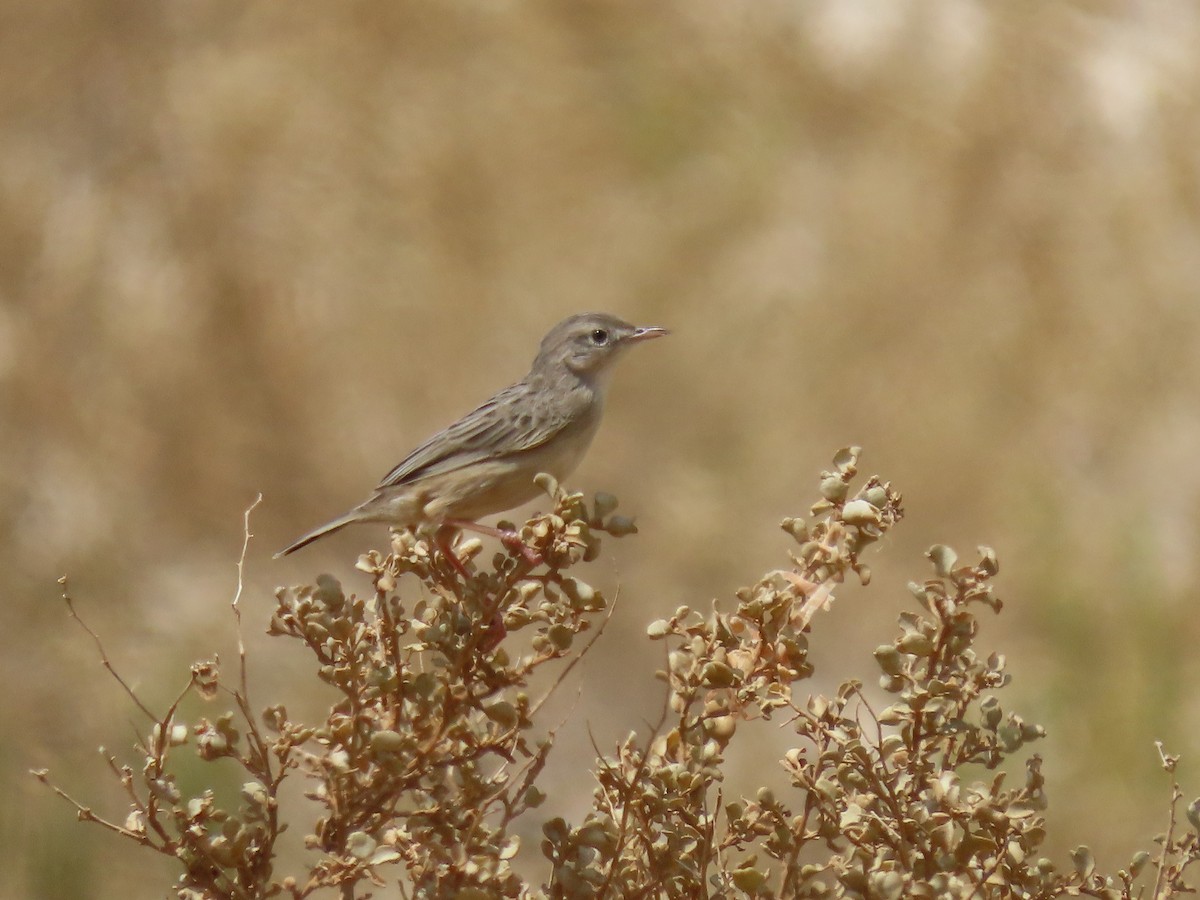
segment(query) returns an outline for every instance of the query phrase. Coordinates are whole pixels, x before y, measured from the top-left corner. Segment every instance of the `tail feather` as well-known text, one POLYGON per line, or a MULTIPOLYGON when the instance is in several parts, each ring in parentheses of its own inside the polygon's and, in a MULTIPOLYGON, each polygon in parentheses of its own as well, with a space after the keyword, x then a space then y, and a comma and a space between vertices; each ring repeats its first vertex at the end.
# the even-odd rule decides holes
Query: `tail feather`
POLYGON ((360 520, 355 510, 319 527, 308 533, 286 548, 273 555, 277 559, 292 553, 325 536, 340 530, 346 526, 360 520))

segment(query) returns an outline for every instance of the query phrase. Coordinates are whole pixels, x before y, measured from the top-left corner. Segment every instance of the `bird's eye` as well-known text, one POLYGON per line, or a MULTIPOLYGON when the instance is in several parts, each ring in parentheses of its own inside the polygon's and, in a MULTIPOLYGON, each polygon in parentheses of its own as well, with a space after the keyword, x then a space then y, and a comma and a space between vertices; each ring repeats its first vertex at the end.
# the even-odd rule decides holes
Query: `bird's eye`
POLYGON ((597 346, 602 346, 608 343, 609 339, 609 332, 604 329, 595 329, 590 336, 592 343, 597 346))

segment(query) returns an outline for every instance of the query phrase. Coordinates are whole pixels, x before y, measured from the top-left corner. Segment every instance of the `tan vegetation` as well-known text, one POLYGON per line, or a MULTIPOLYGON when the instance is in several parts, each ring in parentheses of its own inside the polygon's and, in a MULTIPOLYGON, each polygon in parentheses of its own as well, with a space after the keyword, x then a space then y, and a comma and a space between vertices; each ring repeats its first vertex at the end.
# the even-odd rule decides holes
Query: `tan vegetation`
MULTIPOLYGON (((70 821, 24 773, 33 765, 61 772, 74 794, 98 793, 96 742, 125 751, 123 696, 104 679, 79 680, 95 660, 56 602, 63 572, 115 660, 156 710, 174 698, 180 662, 233 653, 226 624, 244 508, 262 490, 246 571, 247 641, 262 649, 272 587, 338 571, 386 535, 366 528, 285 564, 268 558, 296 530, 357 500, 406 448, 526 370, 538 335, 565 313, 597 308, 673 328, 673 339, 618 373, 605 426, 575 483, 618 493, 642 530, 637 541, 606 545, 592 580, 623 602, 587 661, 560 749, 568 764, 546 767, 548 810, 571 819, 590 791, 576 761, 593 758, 583 723, 608 747, 657 712, 661 699, 640 687, 662 660, 635 635, 679 606, 729 596, 749 573, 777 565, 783 546, 772 522, 795 513, 830 447, 859 442, 904 491, 913 514, 878 563, 875 579, 903 585, 930 542, 996 545, 1006 563, 999 587, 1009 604, 994 641, 1007 649, 1016 705, 1043 725, 1052 856, 1089 841, 1106 871, 1122 865, 1160 823, 1165 798, 1155 740, 1196 761, 1197 494, 1200 213, 1200 13, 1189 3, 1068 2, 561 4, 145 4, 6 1, 0 31, 0 508, 6 609, 0 665, 6 685, 0 755, 0 896, 129 897, 149 877, 143 863, 70 821)), ((876 646, 896 615, 894 594, 847 592, 811 655, 826 692, 854 671, 849 648, 876 646)), ((768 739, 728 764, 749 785, 787 746, 768 739)), ((275 697, 297 676, 298 661, 265 653, 262 692, 275 697)))

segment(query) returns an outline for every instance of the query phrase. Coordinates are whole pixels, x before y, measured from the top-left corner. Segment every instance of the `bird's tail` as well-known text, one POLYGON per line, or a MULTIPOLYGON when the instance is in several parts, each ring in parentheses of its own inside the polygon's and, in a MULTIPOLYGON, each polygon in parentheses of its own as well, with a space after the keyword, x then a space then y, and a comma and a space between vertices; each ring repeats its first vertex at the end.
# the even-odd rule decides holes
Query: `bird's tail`
POLYGON ((286 548, 273 555, 277 559, 292 553, 325 536, 340 530, 348 525, 361 520, 360 515, 357 510, 352 510, 346 514, 320 526, 302 537, 286 548))

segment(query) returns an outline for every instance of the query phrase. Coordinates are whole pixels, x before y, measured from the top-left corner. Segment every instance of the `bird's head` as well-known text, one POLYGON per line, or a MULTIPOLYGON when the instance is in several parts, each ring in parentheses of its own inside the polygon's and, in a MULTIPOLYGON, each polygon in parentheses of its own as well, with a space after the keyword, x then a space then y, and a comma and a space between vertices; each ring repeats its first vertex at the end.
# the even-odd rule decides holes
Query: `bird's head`
POLYGON ((639 327, 630 324, 615 316, 603 313, 586 313, 569 317, 558 324, 543 339, 532 369, 533 374, 552 374, 565 368, 579 377, 591 380, 605 373, 618 356, 628 347, 639 342, 663 336, 669 333, 665 328, 654 326, 639 327))

